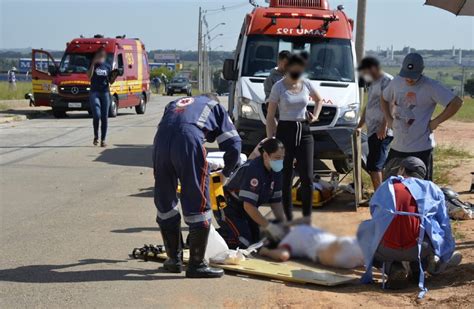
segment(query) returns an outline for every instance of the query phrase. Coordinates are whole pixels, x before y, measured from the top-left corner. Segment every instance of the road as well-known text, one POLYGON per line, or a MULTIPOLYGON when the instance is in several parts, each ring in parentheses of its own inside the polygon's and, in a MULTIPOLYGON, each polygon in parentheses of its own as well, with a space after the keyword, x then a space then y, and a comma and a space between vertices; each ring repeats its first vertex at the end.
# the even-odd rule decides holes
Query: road
POLYGON ((0 201, 1 205, 0 308, 35 307, 57 308, 62 307, 166 307, 218 307, 240 303, 262 305, 270 303, 274 288, 282 284, 229 275, 219 280, 189 280, 180 275, 162 273, 158 271, 159 264, 128 259, 131 249, 147 243, 163 243, 155 222, 155 208, 153 204, 151 157, 151 143, 165 104, 170 101, 170 97, 158 97, 149 102, 146 115, 136 115, 134 110, 121 110, 118 117, 110 120, 108 148, 93 147, 91 120, 86 113, 73 113, 66 119, 42 118, 0 126, 0 201))

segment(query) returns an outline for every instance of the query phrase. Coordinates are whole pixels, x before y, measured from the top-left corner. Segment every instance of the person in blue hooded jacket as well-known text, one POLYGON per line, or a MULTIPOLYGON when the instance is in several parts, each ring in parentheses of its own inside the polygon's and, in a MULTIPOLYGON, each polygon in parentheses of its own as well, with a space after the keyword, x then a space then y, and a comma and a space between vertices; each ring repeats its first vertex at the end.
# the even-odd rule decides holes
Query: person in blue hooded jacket
POLYGON ((370 202, 370 211, 373 219, 362 222, 356 234, 364 256, 366 272, 361 280, 365 283, 372 283, 372 265, 381 268, 384 273, 388 275, 388 279, 384 287, 395 289, 405 286, 408 278, 408 271, 403 267, 402 262, 409 262, 412 277, 417 281, 421 291, 419 297, 422 297, 427 290, 424 286, 424 270, 436 275, 443 271, 449 266, 460 264, 462 257, 459 252, 454 252, 455 244, 445 203, 445 197, 440 188, 430 181, 423 180, 427 170, 423 161, 415 157, 408 157, 401 162, 398 175, 402 176, 391 177, 382 184, 374 194, 370 202))

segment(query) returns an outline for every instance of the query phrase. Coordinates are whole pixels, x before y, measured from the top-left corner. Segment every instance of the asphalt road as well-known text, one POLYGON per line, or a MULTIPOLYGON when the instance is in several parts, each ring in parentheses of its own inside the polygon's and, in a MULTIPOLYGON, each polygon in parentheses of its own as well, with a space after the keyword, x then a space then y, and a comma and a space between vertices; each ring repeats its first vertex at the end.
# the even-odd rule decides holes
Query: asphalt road
POLYGON ((153 204, 151 157, 151 143, 164 106, 171 98, 159 96, 152 100, 145 115, 136 115, 134 110, 121 110, 118 117, 110 120, 108 148, 92 147, 92 122, 86 113, 72 113, 67 119, 41 118, 0 126, 0 199, 1 209, 0 264, 0 308, 116 307, 124 308, 139 307, 232 307, 239 303, 249 306, 267 306, 285 285, 264 280, 249 279, 229 274, 218 280, 199 280, 185 279, 183 274, 167 274, 159 271, 159 263, 132 260, 128 256, 132 249, 147 243, 162 243, 155 221, 155 208, 153 204))

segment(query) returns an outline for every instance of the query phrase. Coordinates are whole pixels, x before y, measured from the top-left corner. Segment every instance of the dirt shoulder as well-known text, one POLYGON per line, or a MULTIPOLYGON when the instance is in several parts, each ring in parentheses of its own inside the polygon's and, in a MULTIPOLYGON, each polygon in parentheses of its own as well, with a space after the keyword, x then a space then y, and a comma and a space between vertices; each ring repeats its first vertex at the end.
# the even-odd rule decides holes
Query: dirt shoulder
MULTIPOLYGON (((414 283, 402 291, 385 291, 381 289, 381 279, 380 274, 376 274, 377 283, 370 285, 357 285, 329 288, 312 286, 290 285, 281 285, 274 289, 268 291, 271 301, 267 307, 292 308, 323 307, 328 308, 381 307, 411 307, 415 306, 443 308, 471 308, 474 295, 474 220, 453 222, 452 226, 457 238, 457 248, 463 255, 463 262, 459 267, 451 269, 440 276, 427 278, 426 285, 429 291, 425 298, 421 301, 417 300, 418 288, 414 283)), ((322 208, 316 209, 313 217, 315 224, 332 232, 341 235, 354 235, 360 222, 371 217, 367 208, 359 208, 356 212, 351 205, 352 197, 341 195, 335 200, 322 208)), ((440 127, 436 133, 436 138, 440 146, 451 146, 469 151, 474 154, 474 132, 472 123, 449 121, 440 127)), ((474 169, 474 159, 468 158, 461 160, 460 165, 452 170, 449 180, 449 185, 461 193, 461 198, 472 202, 474 195, 466 192, 470 188, 471 174, 474 169)), ((352 273, 360 275, 363 270, 356 270, 352 273)), ((246 305, 233 302, 231 306, 246 305)))

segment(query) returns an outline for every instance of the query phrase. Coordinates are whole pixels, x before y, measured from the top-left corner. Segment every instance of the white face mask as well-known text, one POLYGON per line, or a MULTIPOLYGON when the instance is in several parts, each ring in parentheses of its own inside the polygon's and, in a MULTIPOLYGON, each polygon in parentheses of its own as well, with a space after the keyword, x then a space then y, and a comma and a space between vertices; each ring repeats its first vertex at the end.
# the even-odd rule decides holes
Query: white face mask
POLYGON ((373 82, 373 79, 371 75, 369 74, 363 74, 362 77, 366 83, 370 83, 373 82))

